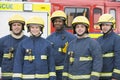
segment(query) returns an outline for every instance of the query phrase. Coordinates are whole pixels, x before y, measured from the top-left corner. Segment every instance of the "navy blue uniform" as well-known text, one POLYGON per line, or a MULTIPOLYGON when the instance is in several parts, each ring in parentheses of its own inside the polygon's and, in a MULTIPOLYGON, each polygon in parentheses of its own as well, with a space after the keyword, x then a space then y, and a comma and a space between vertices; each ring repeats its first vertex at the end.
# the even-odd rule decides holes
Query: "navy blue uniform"
POLYGON ((22 41, 18 47, 15 57, 15 60, 13 72, 14 72, 13 75, 13 80, 56 80, 55 68, 54 57, 53 59, 51 52, 52 54, 52 48, 50 43, 44 39, 40 37, 36 37, 32 36, 22 41))
POLYGON ((14 56, 16 55, 14 55, 16 51, 16 47, 17 48, 20 41, 26 38, 26 36, 21 37, 23 38, 17 39, 15 38, 10 35, 8 35, 6 36, 1 38, 0 41, 0 53, 1 57, 0 55, 0 60, 2 60, 0 64, 2 69, 2 80, 11 80, 12 78, 13 66, 14 60, 14 56))
POLYGON ((112 77, 118 79, 116 80, 120 80, 120 37, 116 34, 113 32, 110 33, 105 35, 104 35, 98 38, 97 40, 100 44, 102 49, 103 57, 103 67, 101 75, 101 80, 105 80, 103 79, 107 80, 111 80, 112 77))
POLYGON ((94 40, 88 37, 84 38, 78 39, 76 39, 71 42, 68 47, 67 54, 65 61, 63 75, 63 80, 99 80, 100 73, 102 69, 102 54, 101 49, 98 43, 94 40))
POLYGON ((65 46, 67 46, 69 42, 75 38, 75 36, 68 32, 64 30, 60 32, 55 32, 51 34, 51 35, 47 37, 47 41, 48 39, 52 44, 54 51, 53 56, 54 54, 56 68, 57 80, 62 80, 62 73, 63 67, 65 56, 66 51, 64 51, 64 49, 67 50, 64 48, 68 48, 65 46))

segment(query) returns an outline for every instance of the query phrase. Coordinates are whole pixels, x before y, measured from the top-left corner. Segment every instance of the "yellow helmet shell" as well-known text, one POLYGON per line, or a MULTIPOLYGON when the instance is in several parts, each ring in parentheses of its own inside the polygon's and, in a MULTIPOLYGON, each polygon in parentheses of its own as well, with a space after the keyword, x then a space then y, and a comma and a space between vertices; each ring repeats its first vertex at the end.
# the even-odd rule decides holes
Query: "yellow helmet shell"
POLYGON ((58 10, 54 12, 53 13, 51 17, 51 20, 55 20, 53 19, 59 17, 62 18, 64 19, 62 20, 66 20, 66 15, 63 11, 59 10, 58 10))
POLYGON ((11 18, 10 16, 9 22, 8 20, 9 25, 15 22, 19 22, 23 24, 25 24, 25 20, 21 15, 17 14, 13 15, 11 18))
POLYGON ((44 27, 44 21, 41 17, 37 16, 35 16, 31 17, 27 22, 27 25, 32 24, 37 24, 42 26, 40 27, 44 27))
POLYGON ((78 16, 74 18, 72 22, 72 26, 73 25, 80 23, 87 24, 89 28, 90 25, 89 20, 84 16, 78 16))
POLYGON ((104 14, 102 15, 101 15, 98 21, 99 25, 100 23, 104 23, 106 22, 109 23, 107 22, 114 24, 115 24, 115 18, 110 14, 104 14))

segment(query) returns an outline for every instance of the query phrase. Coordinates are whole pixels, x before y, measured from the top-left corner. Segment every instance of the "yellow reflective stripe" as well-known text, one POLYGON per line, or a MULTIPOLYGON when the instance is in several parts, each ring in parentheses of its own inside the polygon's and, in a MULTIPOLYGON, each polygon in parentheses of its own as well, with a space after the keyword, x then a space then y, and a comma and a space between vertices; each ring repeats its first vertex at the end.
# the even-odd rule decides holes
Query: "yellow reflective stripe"
POLYGON ((114 69, 113 72, 119 74, 120 74, 120 70, 116 69, 114 69))
POLYGON ((13 73, 13 77, 18 77, 22 78, 22 74, 20 73, 13 73))
POLYGON ((35 77, 38 78, 49 78, 49 74, 36 74, 35 77))
POLYGON ((34 74, 36 75, 33 74, 29 75, 23 74, 23 75, 19 73, 15 73, 14 72, 13 77, 19 77, 24 79, 28 79, 41 78, 49 78, 51 76, 56 76, 56 73, 55 72, 51 72, 48 74, 34 74))
POLYGON ((73 75, 69 74, 68 77, 72 79, 90 79, 90 75, 73 75))
POLYGON ((34 79, 35 77, 35 75, 22 75, 22 78, 25 79, 34 79))
POLYGON ((107 53, 102 55, 104 56, 102 57, 113 57, 114 55, 114 53, 107 53))
POLYGON ((56 73, 54 72, 50 72, 49 75, 52 76, 56 76, 56 73))
POLYGON ((67 72, 63 72, 62 75, 63 76, 64 76, 68 77, 68 73, 67 72))
POLYGON ((106 73, 101 73, 100 76, 103 77, 108 76, 112 76, 112 72, 104 72, 106 73))
POLYGON ((94 76, 100 77, 100 73, 98 72, 92 72, 91 75, 94 76))
POLYGON ((92 57, 80 57, 80 61, 91 61, 92 59, 92 57))
POLYGON ((56 66, 55 69, 58 70, 63 70, 64 68, 64 66, 56 66))
POLYGON ((10 58, 10 56, 13 57, 13 53, 12 56, 8 53, 7 53, 2 56, 5 58, 10 58))
POLYGON ((47 56, 45 55, 41 55, 41 59, 47 59, 47 56))
MULTIPOLYGON (((29 56, 24 56, 24 60, 29 60, 29 56)), ((36 56, 31 56, 34 61, 35 57, 36 56)))
POLYGON ((14 74, 12 73, 2 73, 2 76, 5 76, 3 77, 8 76, 12 76, 14 74))

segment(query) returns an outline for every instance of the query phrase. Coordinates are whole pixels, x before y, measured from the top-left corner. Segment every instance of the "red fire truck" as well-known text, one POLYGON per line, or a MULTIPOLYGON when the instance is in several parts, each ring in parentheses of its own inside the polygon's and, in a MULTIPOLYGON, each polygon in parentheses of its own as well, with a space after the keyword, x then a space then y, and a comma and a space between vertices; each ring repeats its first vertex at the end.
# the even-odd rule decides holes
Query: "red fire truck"
MULTIPOLYGON (((93 38, 98 38, 96 37, 100 36, 100 32, 99 27, 97 24, 98 19, 101 15, 105 13, 109 13, 113 15, 116 20, 116 24, 115 26, 116 28, 114 29, 116 33, 118 33, 119 35, 120 31, 120 2, 119 2, 120 0, 29 0, 32 2, 47 2, 51 3, 51 13, 52 13, 56 10, 61 10, 65 11, 65 12, 67 15, 67 21, 68 27, 67 25, 66 29, 72 32, 71 23, 74 17, 81 15, 83 15, 87 17, 90 21, 90 27, 89 32, 90 30, 90 36, 93 38)), ((53 26, 52 28, 51 26, 51 32, 55 31, 54 30, 53 26)))

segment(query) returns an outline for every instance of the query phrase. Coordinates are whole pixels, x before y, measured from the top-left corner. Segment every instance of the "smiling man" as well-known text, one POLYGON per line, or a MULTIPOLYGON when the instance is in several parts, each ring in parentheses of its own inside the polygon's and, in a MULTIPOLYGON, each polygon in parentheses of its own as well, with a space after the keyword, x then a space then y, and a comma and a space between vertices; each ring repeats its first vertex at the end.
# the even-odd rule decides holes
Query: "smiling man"
POLYGON ((2 80, 12 80, 13 65, 14 55, 16 51, 16 49, 20 41, 26 38, 26 37, 23 33, 25 23, 25 19, 20 15, 18 14, 13 15, 9 20, 8 23, 10 27, 10 31, 11 33, 9 35, 5 36, 0 39, 0 61, 1 59, 0 63, 2 70, 2 80))
POLYGON ((63 80, 99 80, 100 74, 102 67, 102 54, 101 49, 97 41, 96 41, 92 39, 88 36, 89 31, 88 30, 90 25, 88 19, 86 17, 82 16, 76 16, 78 17, 74 18, 72 24, 73 28, 77 35, 77 38, 72 41, 69 45, 67 51, 67 55, 66 55, 63 73, 63 80))
POLYGON ((110 14, 105 14, 101 15, 98 21, 98 22, 100 26, 100 28, 103 34, 104 35, 100 37, 96 40, 100 43, 101 46, 103 55, 102 54, 103 58, 103 66, 101 75, 100 80, 120 80, 120 37, 115 33, 113 31, 114 26, 115 22, 115 18, 110 14))
POLYGON ((64 67, 63 66, 64 61, 66 53, 67 47, 69 42, 75 38, 75 36, 68 32, 63 29, 66 27, 66 22, 65 24, 66 20, 66 15, 63 11, 57 10, 59 11, 56 11, 52 14, 51 19, 52 22, 55 29, 55 32, 51 34, 51 35, 47 37, 47 40, 49 40, 53 46, 54 51, 53 55, 55 58, 56 71, 57 79, 55 80, 62 80, 62 71, 64 67))

